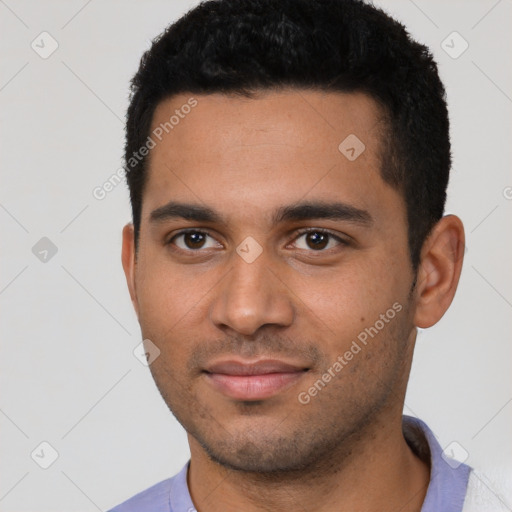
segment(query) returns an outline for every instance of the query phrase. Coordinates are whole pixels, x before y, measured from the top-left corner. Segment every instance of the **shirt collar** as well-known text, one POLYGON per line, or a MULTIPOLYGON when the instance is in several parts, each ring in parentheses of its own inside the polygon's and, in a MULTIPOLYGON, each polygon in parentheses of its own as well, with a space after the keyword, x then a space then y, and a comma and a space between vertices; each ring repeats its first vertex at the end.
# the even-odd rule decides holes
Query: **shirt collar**
POLYGON ((448 458, 444 453, 434 434, 426 424, 420 419, 403 415, 403 430, 405 438, 413 451, 421 458, 430 462, 430 481, 421 512, 437 512, 441 510, 445 512, 461 512, 467 491, 469 476, 472 468, 467 465, 448 458))
POLYGON ((190 459, 173 479, 173 483, 170 492, 170 497, 169 502, 170 508, 170 512, 197 512, 192 502, 187 482, 187 475, 190 461, 190 459))

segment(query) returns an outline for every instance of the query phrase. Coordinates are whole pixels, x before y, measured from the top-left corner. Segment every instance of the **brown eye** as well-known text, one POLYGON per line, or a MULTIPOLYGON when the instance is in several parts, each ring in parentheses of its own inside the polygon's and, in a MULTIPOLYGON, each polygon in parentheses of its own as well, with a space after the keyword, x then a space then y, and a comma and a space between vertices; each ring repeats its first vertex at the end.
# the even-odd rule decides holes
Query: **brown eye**
POLYGON ((215 243, 210 242, 210 246, 205 245, 207 242, 208 238, 213 239, 208 233, 196 230, 191 230, 189 231, 183 231, 177 234, 166 243, 169 245, 175 245, 179 250, 191 252, 197 251, 201 249, 206 249, 216 247, 215 243))
POLYGON ((311 232, 306 234, 306 242, 311 248, 316 249, 323 249, 327 246, 329 239, 329 235, 323 233, 315 232, 311 232))
POLYGON ((205 239, 205 234, 197 232, 192 233, 187 233, 183 234, 183 240, 186 246, 191 249, 196 249, 201 248, 204 243, 205 239))
POLYGON ((329 249, 338 245, 347 245, 347 243, 341 238, 327 231, 319 229, 310 229, 302 231, 296 239, 297 240, 303 238, 305 242, 299 249, 302 249, 310 251, 323 252, 326 248, 329 249))

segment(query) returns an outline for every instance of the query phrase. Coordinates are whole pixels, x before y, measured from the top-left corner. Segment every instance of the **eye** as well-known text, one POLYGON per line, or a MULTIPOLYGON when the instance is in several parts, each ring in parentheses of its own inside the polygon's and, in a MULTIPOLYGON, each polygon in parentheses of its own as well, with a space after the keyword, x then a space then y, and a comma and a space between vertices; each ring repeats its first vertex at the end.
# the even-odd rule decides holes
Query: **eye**
POLYGON ((304 236, 305 246, 298 248, 306 250, 311 249, 316 252, 324 252, 324 251, 332 248, 337 245, 348 245, 348 243, 340 237, 326 230, 315 228, 309 228, 311 229, 302 230, 295 240, 298 240, 304 236), (338 244, 332 244, 335 240, 338 244))
POLYGON ((176 245, 180 249, 184 251, 196 251, 199 249, 206 249, 215 247, 215 244, 209 246, 205 245, 205 241, 206 241, 208 237, 211 238, 209 234, 203 231, 195 230, 186 230, 182 231, 171 238, 167 243, 169 245, 176 245), (181 239, 181 243, 176 243, 176 241, 181 239))
MULTIPOLYGON (((324 252, 338 245, 348 245, 348 242, 327 230, 316 228, 309 228, 300 231, 294 240, 295 246, 300 238, 304 238, 304 242, 299 249, 311 252, 324 252)), ((181 231, 168 240, 165 245, 174 246, 173 250, 188 252, 199 252, 200 249, 211 249, 220 246, 216 241, 210 242, 210 246, 207 243, 208 238, 213 239, 207 232, 195 229, 191 229, 181 231)))

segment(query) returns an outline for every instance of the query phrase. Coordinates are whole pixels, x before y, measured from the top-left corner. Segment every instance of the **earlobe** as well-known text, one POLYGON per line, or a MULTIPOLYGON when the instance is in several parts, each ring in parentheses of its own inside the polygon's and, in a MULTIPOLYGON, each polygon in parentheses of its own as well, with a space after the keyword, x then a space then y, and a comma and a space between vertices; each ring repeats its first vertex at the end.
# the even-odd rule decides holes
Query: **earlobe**
POLYGON ((133 224, 129 223, 124 226, 122 233, 122 263, 129 291, 133 306, 138 318, 139 316, 138 303, 135 282, 135 255, 134 232, 133 224))
POLYGON ((456 292, 462 268, 465 240, 463 223, 456 215, 447 215, 436 224, 423 246, 419 268, 416 290, 415 326, 422 328, 429 328, 440 320, 450 305, 456 292))

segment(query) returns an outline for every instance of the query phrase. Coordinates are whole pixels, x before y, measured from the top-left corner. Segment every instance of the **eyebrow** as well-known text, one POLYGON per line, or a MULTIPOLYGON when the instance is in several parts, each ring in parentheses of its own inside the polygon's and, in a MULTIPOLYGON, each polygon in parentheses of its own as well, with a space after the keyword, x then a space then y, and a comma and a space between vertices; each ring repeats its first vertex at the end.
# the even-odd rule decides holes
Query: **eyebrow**
MULTIPOLYGON (((306 201, 280 207, 275 211, 272 217, 273 226, 284 222, 323 219, 346 221, 368 227, 373 224, 373 219, 369 212, 345 203, 337 202, 311 201, 306 201)), ((150 222, 157 223, 178 218, 190 221, 213 223, 221 225, 228 225, 220 213, 209 207, 196 204, 171 201, 166 204, 152 211, 150 215, 150 222)))

